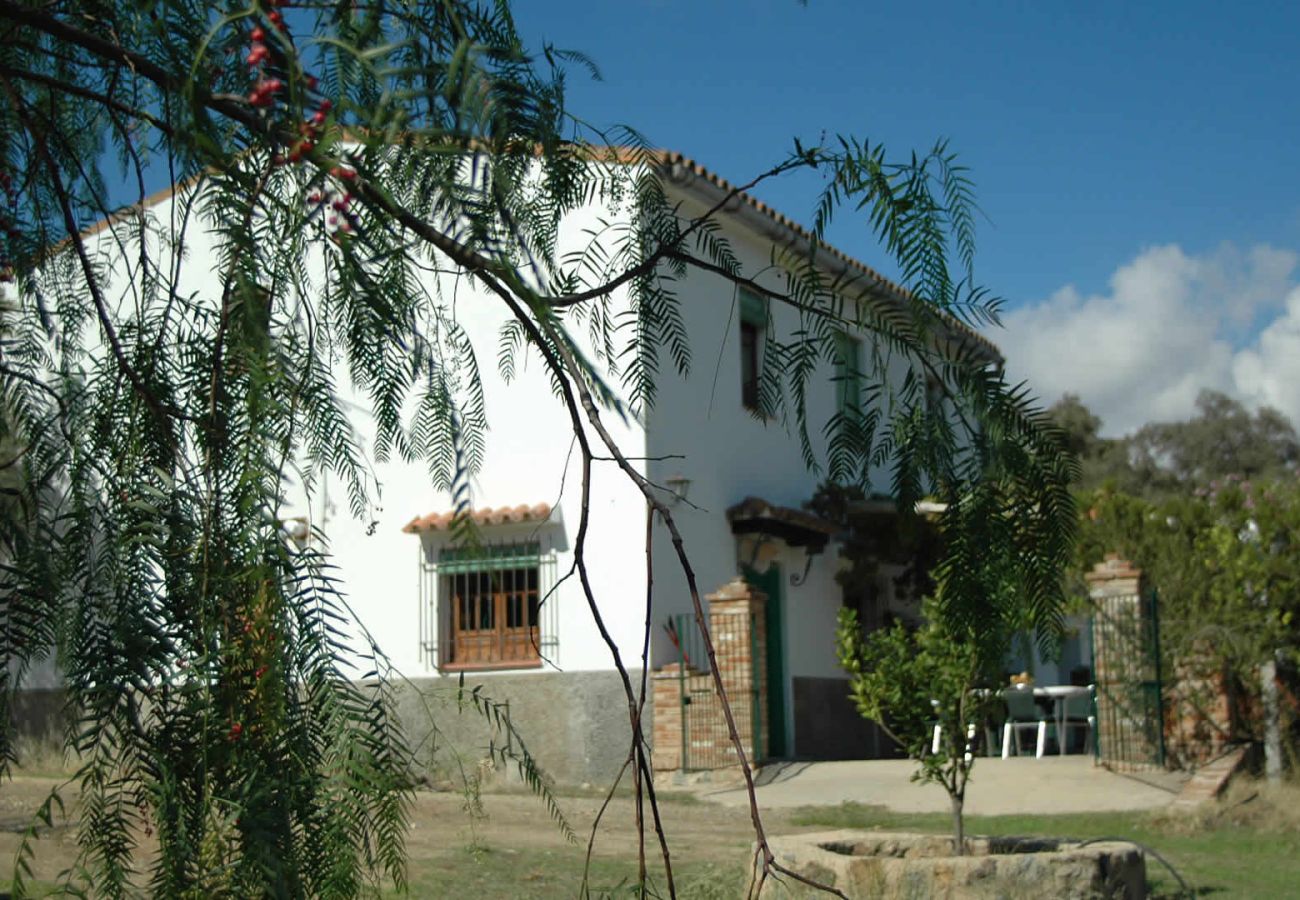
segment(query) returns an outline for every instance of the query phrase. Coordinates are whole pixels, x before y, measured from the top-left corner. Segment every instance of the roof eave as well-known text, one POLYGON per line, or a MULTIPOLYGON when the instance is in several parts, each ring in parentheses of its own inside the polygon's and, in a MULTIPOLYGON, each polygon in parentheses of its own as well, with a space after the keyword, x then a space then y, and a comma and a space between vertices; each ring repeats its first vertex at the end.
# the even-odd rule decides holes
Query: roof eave
MULTIPOLYGON (((830 245, 818 241, 798 224, 744 192, 740 192, 722 207, 721 213, 732 216, 762 237, 806 252, 816 248, 818 266, 833 279, 846 279, 847 283, 861 285, 859 296, 864 299, 883 299, 899 303, 908 303, 908 292, 868 266, 830 245)), ((685 192, 691 193, 710 207, 722 201, 735 189, 723 179, 678 153, 667 153, 663 164, 670 183, 685 192)), ((942 339, 974 348, 991 364, 1001 367, 1006 362, 999 348, 990 340, 967 326, 954 321, 948 323, 942 339)))

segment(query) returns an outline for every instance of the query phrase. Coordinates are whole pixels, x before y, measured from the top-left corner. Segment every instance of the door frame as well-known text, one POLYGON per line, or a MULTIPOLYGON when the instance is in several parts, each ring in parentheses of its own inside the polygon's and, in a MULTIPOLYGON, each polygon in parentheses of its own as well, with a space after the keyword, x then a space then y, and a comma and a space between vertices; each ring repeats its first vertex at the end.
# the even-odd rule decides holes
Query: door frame
POLYGON ((781 565, 774 560, 763 573, 747 565, 742 565, 742 575, 747 583, 767 595, 764 606, 767 713, 768 719, 764 745, 765 757, 771 759, 787 758, 790 754, 790 744, 787 723, 788 702, 785 642, 784 601, 781 565))

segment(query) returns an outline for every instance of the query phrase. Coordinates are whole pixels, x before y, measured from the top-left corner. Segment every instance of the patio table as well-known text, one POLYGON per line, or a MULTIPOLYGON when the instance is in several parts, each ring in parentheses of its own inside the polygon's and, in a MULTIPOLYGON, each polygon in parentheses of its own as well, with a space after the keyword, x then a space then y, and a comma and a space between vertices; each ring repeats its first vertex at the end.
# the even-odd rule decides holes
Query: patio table
POLYGON ((1090 694, 1092 686, 1067 685, 1034 686, 1033 692, 1035 699, 1050 699, 1054 705, 1054 716, 1059 754, 1064 756, 1066 752, 1065 727, 1065 704, 1067 699, 1090 694))

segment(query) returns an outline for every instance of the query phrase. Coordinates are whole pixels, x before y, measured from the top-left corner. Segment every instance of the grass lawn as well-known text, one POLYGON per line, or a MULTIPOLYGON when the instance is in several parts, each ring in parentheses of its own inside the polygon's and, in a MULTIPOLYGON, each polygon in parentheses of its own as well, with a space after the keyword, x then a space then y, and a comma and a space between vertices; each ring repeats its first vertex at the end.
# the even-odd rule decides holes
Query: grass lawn
MULTIPOLYGON (((1060 836, 1080 839, 1110 837, 1133 840, 1167 860, 1199 898, 1300 898, 1300 789, 1267 790, 1254 783, 1237 784, 1224 802, 1190 814, 1113 813, 969 817, 970 834, 1060 836)), ((499 819, 491 815, 476 850, 460 847, 431 854, 416 852, 412 858, 412 895, 553 898, 578 896, 584 848, 553 841, 529 847, 512 847, 499 819)), ((744 862, 750 839, 746 814, 706 804, 668 803, 663 810, 672 846, 678 893, 685 900, 711 900, 743 896, 744 862)), ((949 832, 950 820, 945 814, 904 814, 857 804, 770 812, 766 817, 771 833, 842 828, 949 832)), ((637 867, 623 808, 614 818, 608 838, 602 837, 593 860, 590 897, 631 897, 637 867)), ((1153 897, 1180 897, 1179 881, 1151 854, 1146 866, 1153 897)), ((815 895, 796 891, 798 897, 815 895)))
MULTIPOLYGON (((472 897, 542 900, 579 897, 588 830, 601 801, 598 792, 567 793, 558 799, 580 840, 567 842, 536 797, 509 791, 484 794, 478 812, 467 811, 464 798, 454 793, 422 792, 416 795, 408 844, 410 898, 472 897)), ((1168 859, 1198 896, 1217 898, 1300 898, 1300 788, 1268 789, 1249 783, 1236 785, 1226 801, 1194 814, 1100 814, 969 817, 968 834, 1025 834, 1082 838, 1117 837, 1135 840, 1168 859)), ((685 900, 724 900, 744 896, 745 868, 753 838, 747 810, 670 794, 660 809, 671 849, 678 896, 685 900)), ((621 792, 606 812, 595 847, 587 897, 635 897, 637 849, 633 800, 621 792)), ((770 834, 845 828, 949 832, 947 815, 898 814, 876 807, 850 805, 768 811, 763 818, 770 834)), ((20 776, 0 788, 0 880, 8 874, 19 833, 54 782, 49 778, 20 776)), ((36 879, 52 883, 75 856, 74 821, 42 837, 37 850, 36 879)), ((1157 896, 1175 897, 1178 883, 1155 859, 1148 856, 1147 872, 1157 896)), ((647 855, 658 896, 667 896, 653 830, 647 830, 647 855)))
MULTIPOLYGON (((462 848, 455 854, 439 855, 438 859, 412 860, 410 897, 496 897, 514 900, 545 900, 580 897, 583 863, 583 850, 556 849, 462 848)), ((687 900, 728 900, 744 894, 743 870, 739 865, 723 866, 692 860, 673 865, 677 897, 687 900)), ((636 890, 637 864, 635 857, 599 855, 594 856, 587 885, 592 898, 640 896, 636 890)), ((651 896, 669 897, 661 864, 650 867, 651 896)))

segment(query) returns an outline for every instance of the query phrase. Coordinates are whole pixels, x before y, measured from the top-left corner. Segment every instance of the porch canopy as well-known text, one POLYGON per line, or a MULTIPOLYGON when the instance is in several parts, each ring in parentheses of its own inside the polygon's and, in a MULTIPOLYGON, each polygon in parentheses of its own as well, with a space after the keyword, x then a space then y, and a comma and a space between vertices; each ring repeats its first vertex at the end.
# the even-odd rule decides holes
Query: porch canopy
POLYGON ((791 547, 807 549, 810 556, 822 552, 830 539, 841 530, 837 524, 807 511, 773 504, 761 498, 750 496, 725 511, 732 533, 737 536, 760 535, 779 538, 791 547))

